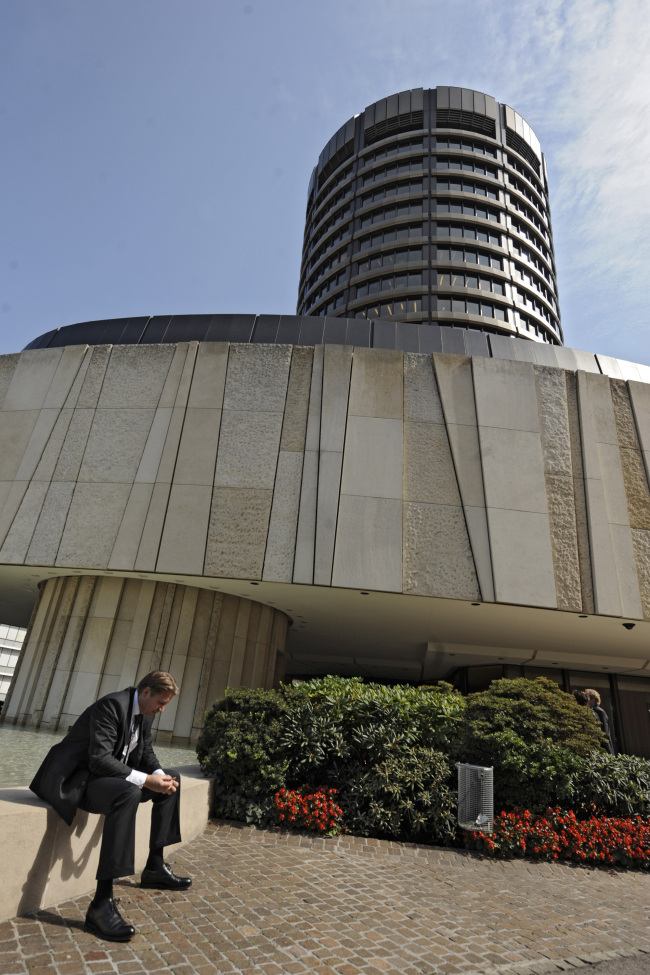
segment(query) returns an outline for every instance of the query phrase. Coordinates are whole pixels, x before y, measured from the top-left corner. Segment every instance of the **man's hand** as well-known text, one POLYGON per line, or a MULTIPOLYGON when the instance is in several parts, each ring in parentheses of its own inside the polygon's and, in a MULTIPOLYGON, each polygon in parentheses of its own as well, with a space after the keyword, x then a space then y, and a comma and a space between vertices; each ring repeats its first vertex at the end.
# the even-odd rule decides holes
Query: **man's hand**
POLYGON ((155 792, 170 795, 174 793, 178 788, 178 781, 169 775, 161 774, 148 774, 143 787, 155 792))

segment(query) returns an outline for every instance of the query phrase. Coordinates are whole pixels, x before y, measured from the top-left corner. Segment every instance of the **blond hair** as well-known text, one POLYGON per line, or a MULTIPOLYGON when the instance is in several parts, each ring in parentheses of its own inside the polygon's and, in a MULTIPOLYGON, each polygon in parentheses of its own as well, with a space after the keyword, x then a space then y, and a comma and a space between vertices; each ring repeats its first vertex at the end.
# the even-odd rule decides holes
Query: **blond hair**
POLYGON ((599 692, 594 689, 585 689, 584 693, 586 694, 588 698, 594 700, 597 706, 600 706, 601 702, 601 698, 599 692))
POLYGON ((179 694, 179 688, 174 679, 168 672, 160 671, 153 671, 143 677, 139 682, 137 686, 137 691, 140 692, 148 687, 154 694, 166 693, 170 693, 175 696, 179 694))

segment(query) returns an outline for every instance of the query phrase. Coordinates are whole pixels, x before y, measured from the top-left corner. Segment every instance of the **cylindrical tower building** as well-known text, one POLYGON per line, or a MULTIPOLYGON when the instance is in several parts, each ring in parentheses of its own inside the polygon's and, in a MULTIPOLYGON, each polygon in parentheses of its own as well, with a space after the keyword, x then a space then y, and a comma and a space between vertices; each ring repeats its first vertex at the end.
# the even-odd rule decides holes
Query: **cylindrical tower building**
POLYGON ((297 313, 304 315, 401 321, 513 335, 556 345, 563 345, 559 310, 546 167, 538 139, 524 119, 508 106, 483 93, 458 87, 407 90, 380 100, 344 124, 323 149, 309 185, 304 242, 297 313))

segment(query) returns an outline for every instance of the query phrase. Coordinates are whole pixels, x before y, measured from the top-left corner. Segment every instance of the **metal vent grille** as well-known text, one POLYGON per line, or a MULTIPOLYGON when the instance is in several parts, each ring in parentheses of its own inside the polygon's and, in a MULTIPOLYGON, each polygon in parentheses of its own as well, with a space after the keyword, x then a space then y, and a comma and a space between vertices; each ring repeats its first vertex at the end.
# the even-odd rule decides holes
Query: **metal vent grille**
POLYGON ((442 128, 461 129, 472 131, 484 134, 494 138, 496 137, 496 130, 495 121, 488 117, 472 112, 453 109, 438 109, 436 113, 436 127, 442 128))
POLYGON ((365 144, 369 145, 382 139, 392 134, 396 134, 414 130, 419 130, 423 128, 424 123, 422 110, 418 110, 400 114, 389 119, 386 119, 368 127, 365 131, 365 144))
POLYGON ((320 189, 329 177, 342 163, 353 155, 354 145, 354 140, 351 139, 335 152, 324 166, 318 178, 318 185, 320 189))
POLYGON ((514 150, 528 162, 538 175, 540 174, 540 163, 536 155, 529 145, 515 132, 506 127, 506 145, 514 150))
POLYGON ((458 823, 460 828, 471 831, 492 832, 494 815, 493 806, 493 768, 489 768, 458 763, 458 823))

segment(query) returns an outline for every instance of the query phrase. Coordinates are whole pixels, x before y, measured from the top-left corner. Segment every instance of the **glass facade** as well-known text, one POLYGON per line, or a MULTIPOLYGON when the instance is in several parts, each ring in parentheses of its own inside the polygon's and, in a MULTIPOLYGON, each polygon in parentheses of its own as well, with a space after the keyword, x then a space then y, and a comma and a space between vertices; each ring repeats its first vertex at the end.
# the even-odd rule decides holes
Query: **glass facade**
POLYGON ((325 147, 311 178, 308 197, 298 307, 299 315, 351 318, 392 318, 407 322, 463 327, 475 317, 475 328, 560 346, 562 342, 545 161, 533 131, 512 109, 479 92, 452 88, 404 91, 376 103, 346 123, 325 147), (440 279, 457 278, 456 288, 473 288, 470 273, 465 284, 454 263, 498 268, 504 279, 489 289, 504 300, 489 306, 469 296, 439 296, 440 279), (422 240, 422 246, 401 252, 401 260, 416 265, 424 288, 414 303, 410 273, 391 285, 369 277, 376 268, 388 266, 394 251, 386 245, 415 238, 422 240), (368 295, 390 287, 396 300, 369 306, 368 295), (458 238, 486 245, 484 250, 449 245, 458 238))

